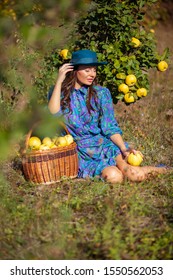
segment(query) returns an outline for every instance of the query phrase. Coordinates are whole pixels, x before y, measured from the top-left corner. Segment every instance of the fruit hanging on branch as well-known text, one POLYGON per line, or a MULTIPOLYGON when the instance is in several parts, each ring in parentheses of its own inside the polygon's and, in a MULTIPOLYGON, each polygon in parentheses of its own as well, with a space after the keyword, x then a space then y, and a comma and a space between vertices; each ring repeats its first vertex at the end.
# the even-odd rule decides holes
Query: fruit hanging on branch
POLYGON ((128 93, 124 95, 124 101, 127 103, 131 103, 135 102, 135 99, 132 93, 128 93))
POLYGON ((135 75, 131 74, 129 74, 128 76, 127 74, 125 81, 128 86, 132 86, 136 84, 137 80, 135 75))
POLYGON ((60 56, 64 59, 66 60, 67 58, 68 53, 68 49, 64 49, 60 51, 60 56))
POLYGON ((139 88, 136 93, 138 97, 147 96, 147 89, 145 88, 139 88))
POLYGON ((123 83, 119 85, 118 90, 120 92, 124 92, 122 93, 127 94, 129 92, 129 88, 128 85, 127 85, 123 83))
POLYGON ((141 44, 140 40, 134 37, 132 37, 131 41, 135 48, 139 47, 141 44))
POLYGON ((168 67, 168 65, 166 61, 160 61, 158 64, 158 70, 162 72, 166 71, 168 67))
POLYGON ((88 7, 88 12, 83 16, 79 17, 69 37, 69 42, 65 45, 69 47, 57 51, 47 58, 47 70, 49 76, 51 68, 53 76, 56 69, 61 66, 64 61, 71 58, 71 53, 76 50, 81 49, 90 49, 96 52, 99 61, 106 61, 109 63, 103 67, 98 67, 97 72, 98 80, 101 85, 108 87, 112 95, 113 102, 116 103, 120 100, 126 103, 132 103, 146 96, 150 91, 149 70, 152 68, 164 72, 168 67, 169 50, 167 47, 163 52, 163 54, 159 54, 157 50, 157 41, 154 32, 149 27, 144 25, 147 8, 153 8, 156 0, 133 1, 127 0, 123 1, 107 0, 93 0, 88 7), (52 69, 50 63, 52 63, 52 69))

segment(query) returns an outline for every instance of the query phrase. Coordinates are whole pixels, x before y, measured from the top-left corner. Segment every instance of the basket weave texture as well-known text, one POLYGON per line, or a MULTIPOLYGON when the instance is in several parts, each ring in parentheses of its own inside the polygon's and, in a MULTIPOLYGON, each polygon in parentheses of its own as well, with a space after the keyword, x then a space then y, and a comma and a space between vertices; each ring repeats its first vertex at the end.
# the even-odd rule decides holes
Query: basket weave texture
MULTIPOLYGON (((51 184, 60 181, 63 177, 76 178, 78 171, 78 164, 77 147, 75 142, 67 146, 63 147, 59 147, 46 150, 39 151, 35 151, 27 152, 28 145, 29 139, 32 133, 32 130, 30 130, 26 137, 26 141, 25 144, 26 148, 22 155, 22 163, 24 175, 27 180, 34 183, 39 184, 51 184)), ((69 132, 65 129, 67 134, 69 132)))

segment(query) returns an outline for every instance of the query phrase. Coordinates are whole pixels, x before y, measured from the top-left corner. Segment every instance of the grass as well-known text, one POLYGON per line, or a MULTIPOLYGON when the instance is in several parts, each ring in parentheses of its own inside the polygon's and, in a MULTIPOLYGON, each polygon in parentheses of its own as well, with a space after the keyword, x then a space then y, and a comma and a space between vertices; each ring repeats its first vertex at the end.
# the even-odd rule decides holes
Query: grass
MULTIPOLYGON (((173 259, 173 253, 173 174, 160 175, 154 178, 150 177, 147 181, 139 183, 132 183, 126 180, 123 184, 112 185, 95 179, 91 180, 64 180, 60 183, 48 186, 36 186, 25 181, 21 171, 19 158, 1 163, 2 175, 0 181, 1 206, 0 211, 0 259, 89 259, 105 259, 109 260, 116 259, 144 259, 148 260, 157 259, 173 259)), ((144 164, 156 164, 161 162, 172 165, 172 131, 171 120, 166 118, 166 113, 173 105, 169 92, 173 89, 173 84, 167 84, 161 92, 165 102, 158 98, 158 90, 153 89, 152 93, 136 103, 127 107, 123 103, 115 107, 117 117, 124 134, 125 141, 130 139, 132 145, 139 148, 145 155, 144 164)))
POLYGON ((0 259, 7 259, 119 259, 172 259, 173 253, 173 226, 172 222, 173 212, 172 208, 173 188, 173 174, 161 175, 156 178, 140 183, 125 182, 121 185, 111 185, 98 180, 90 181, 66 180, 58 184, 48 186, 38 186, 30 185, 19 177, 16 186, 11 186, 10 182, 5 181, 1 178, 0 190, 1 194, 1 202, 0 219, 1 223, 0 230, 1 242, 0 249, 0 259))

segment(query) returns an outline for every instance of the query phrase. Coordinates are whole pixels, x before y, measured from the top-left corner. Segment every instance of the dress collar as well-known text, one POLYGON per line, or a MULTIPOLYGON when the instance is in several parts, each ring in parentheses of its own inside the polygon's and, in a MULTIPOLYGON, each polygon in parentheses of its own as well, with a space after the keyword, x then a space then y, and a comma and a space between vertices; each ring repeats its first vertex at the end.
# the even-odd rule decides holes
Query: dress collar
POLYGON ((83 94, 86 94, 88 91, 88 86, 84 86, 86 85, 82 86, 82 87, 78 89, 74 89, 74 90, 76 93, 79 92, 83 94))

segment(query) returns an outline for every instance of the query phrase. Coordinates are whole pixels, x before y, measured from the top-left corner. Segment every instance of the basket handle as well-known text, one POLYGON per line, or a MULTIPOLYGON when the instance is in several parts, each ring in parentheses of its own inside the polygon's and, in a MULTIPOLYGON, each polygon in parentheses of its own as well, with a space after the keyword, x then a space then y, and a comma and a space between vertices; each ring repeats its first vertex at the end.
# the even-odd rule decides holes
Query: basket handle
MULTIPOLYGON (((31 129, 29 131, 26 136, 25 141, 25 146, 22 150, 21 153, 25 153, 28 147, 29 140, 31 136, 32 132, 34 128, 35 127, 39 124, 37 123, 35 123, 31 129)), ((69 132, 65 124, 61 121, 59 122, 60 126, 63 126, 61 127, 65 130, 66 134, 69 134, 69 132)))
POLYGON ((69 134, 69 132, 65 124, 61 121, 59 123, 63 128, 65 130, 66 134, 69 134))

